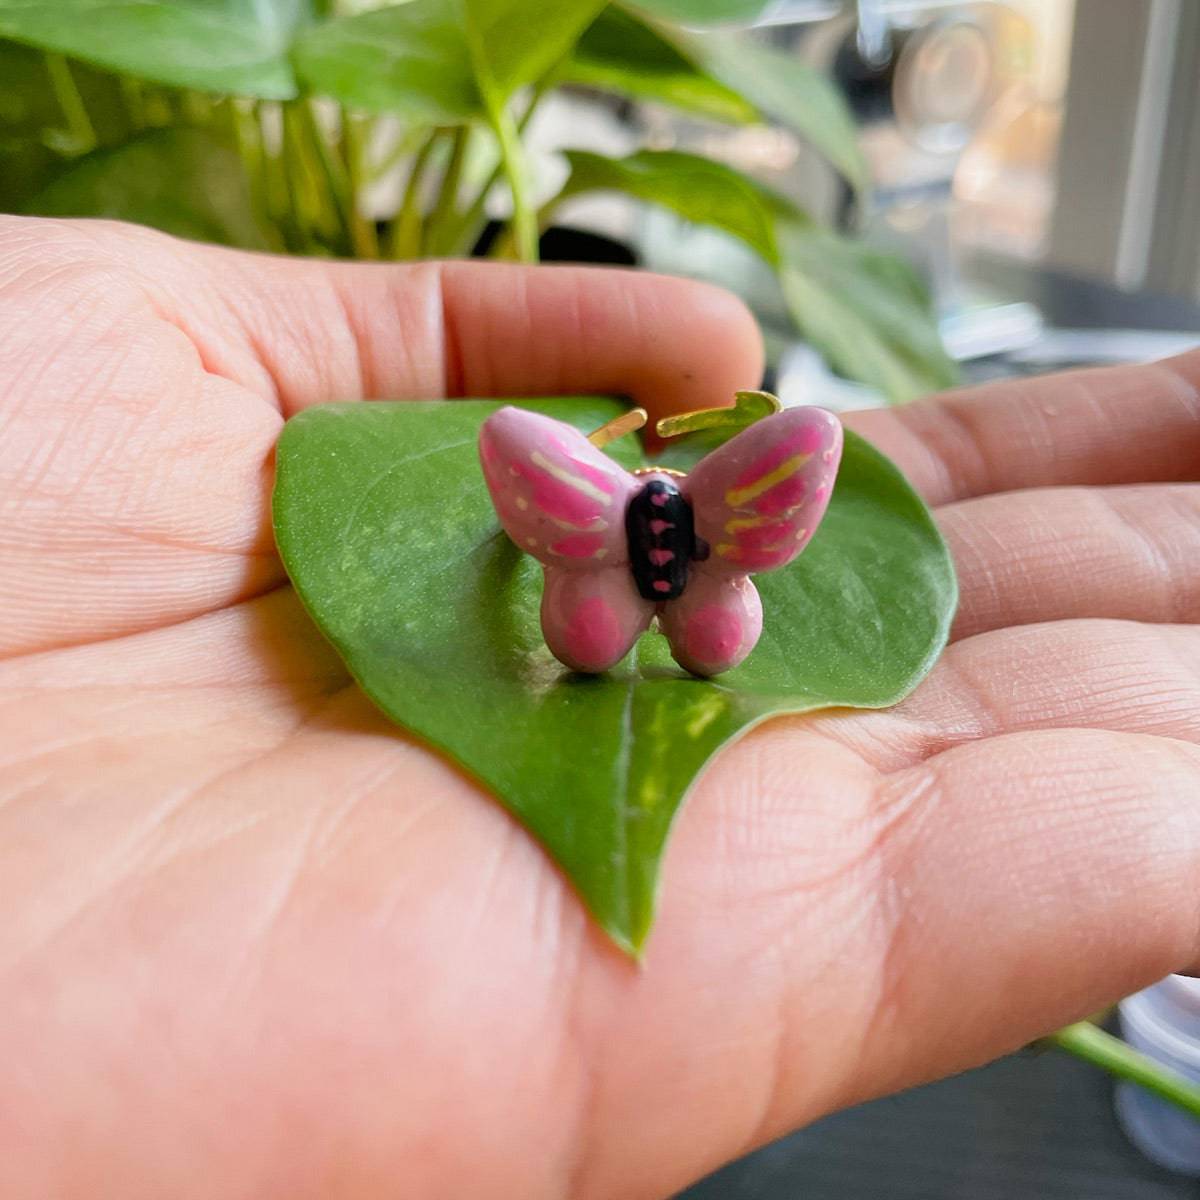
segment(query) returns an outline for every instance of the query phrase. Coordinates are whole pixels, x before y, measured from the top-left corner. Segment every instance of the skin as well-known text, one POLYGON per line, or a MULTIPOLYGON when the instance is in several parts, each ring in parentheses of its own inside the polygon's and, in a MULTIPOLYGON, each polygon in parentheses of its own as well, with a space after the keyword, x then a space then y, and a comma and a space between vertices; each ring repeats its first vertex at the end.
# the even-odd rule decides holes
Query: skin
POLYGON ((771 722, 718 756, 682 813, 665 863, 662 914, 640 971, 609 946, 541 851, 485 793, 376 715, 300 611, 273 552, 268 517, 272 445, 287 414, 328 399, 619 391, 659 414, 719 403, 759 380, 760 348, 752 320, 733 298, 698 284, 618 272, 473 264, 389 266, 293 262, 202 248, 122 225, 4 219, 0 227, 0 1188, 2 1196, 156 1198, 659 1197, 759 1143, 840 1107, 980 1063, 1200 959, 1200 393, 1200 356, 961 392, 848 421, 898 461, 935 508, 958 561, 963 598, 951 648, 909 701, 886 713, 834 712, 771 722))

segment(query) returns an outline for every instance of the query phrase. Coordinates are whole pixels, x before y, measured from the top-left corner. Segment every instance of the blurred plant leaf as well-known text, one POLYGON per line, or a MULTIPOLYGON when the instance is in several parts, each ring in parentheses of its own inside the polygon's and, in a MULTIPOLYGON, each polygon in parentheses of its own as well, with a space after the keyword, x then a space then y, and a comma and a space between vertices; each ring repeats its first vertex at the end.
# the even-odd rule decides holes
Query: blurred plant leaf
POLYGON ((749 23, 759 16, 768 6, 770 0, 637 0, 634 6, 653 16, 673 22, 694 26, 713 25, 727 23, 749 23))
POLYGON ((105 0, 0 0, 0 34, 42 49, 62 53, 136 77, 170 85, 278 99, 294 96, 295 84, 287 55, 293 32, 314 15, 311 0, 105 0))
POLYGON ((34 49, 15 42, 0 40, 0 136, 7 138, 39 134, 43 130, 63 124, 63 115, 52 90, 43 55, 34 49))
POLYGON ((467 35, 478 43, 484 56, 488 83, 502 103, 517 89, 542 76, 564 57, 600 7, 601 0, 411 0, 401 4, 335 19, 300 34, 292 54, 300 79, 310 89, 357 108, 377 112, 395 112, 410 119, 435 123, 452 123, 488 115, 478 67, 467 35))
POLYGON ((492 80, 505 100, 518 88, 539 79, 563 59, 602 7, 604 0, 458 0, 468 21, 478 33, 492 80))
POLYGON ((564 82, 589 86, 641 100, 657 102, 712 119, 733 123, 750 123, 758 118, 757 108, 702 69, 656 29, 632 13, 609 4, 581 36, 563 72, 564 82))
POLYGON ((274 242, 256 218, 238 154, 204 131, 176 128, 151 131, 115 149, 97 151, 80 159, 26 202, 25 209, 32 214, 69 217, 105 217, 141 223, 183 237, 254 249, 275 249, 274 242))
POLYGON ((760 111, 798 135, 834 166, 853 188, 861 192, 869 182, 869 172, 859 144, 858 131, 848 107, 833 83, 823 74, 794 55, 777 50, 747 37, 725 33, 687 34, 677 30, 670 35, 678 45, 714 77, 744 97, 760 111))
POLYGON ((572 170, 556 202, 574 195, 599 190, 617 191, 666 208, 689 221, 713 226, 743 241, 772 267, 780 281, 787 306, 799 330, 841 373, 874 386, 895 402, 954 384, 958 371, 943 349, 924 288, 915 272, 904 261, 819 228, 791 201, 723 164, 678 151, 642 151, 619 160, 577 150, 566 152, 572 170))
POLYGON ((77 62, 68 68, 78 110, 85 114, 87 130, 76 128, 56 92, 45 52, 12 41, 0 39, 0 211, 18 211, 29 197, 52 180, 66 161, 95 149, 98 142, 111 145, 127 140, 134 132, 122 95, 119 77, 77 62))
POLYGON ((411 121, 434 123, 452 123, 481 114, 481 102, 461 27, 453 8, 443 0, 412 0, 408 3, 336 19, 299 35, 293 48, 293 62, 303 87, 367 112, 392 112, 411 121))
POLYGON ((555 202, 580 193, 609 190, 620 192, 667 208, 690 221, 715 226, 745 242, 774 266, 779 261, 775 230, 779 217, 803 222, 804 214, 786 199, 725 164, 696 155, 677 151, 641 151, 617 160, 587 151, 569 150, 565 152, 572 171, 555 202))
POLYGON ((0 41, 0 210, 12 211, 49 180, 61 160, 51 144, 54 135, 64 136, 63 117, 50 87, 43 54, 12 42, 0 41))
MULTIPOLYGON (((953 567, 933 519, 895 467, 863 441, 848 434, 839 479, 824 523, 806 552, 786 568, 757 578, 766 615, 762 642, 741 666, 713 681, 690 677, 672 664, 662 636, 647 633, 624 663, 600 677, 581 677, 558 665, 542 643, 538 620, 542 572, 500 531, 480 472, 476 445, 479 426, 500 404, 469 401, 335 404, 308 410, 288 422, 278 443, 274 517, 279 550, 300 598, 368 695, 391 719, 445 752, 491 790, 560 863, 599 922, 622 947, 639 952, 653 920, 660 859, 674 815, 704 765, 720 747, 770 715, 836 705, 883 707, 902 699, 931 668, 945 642, 957 595, 953 567)), ((517 401, 588 430, 624 411, 615 401, 594 398, 517 401)), ((731 429, 687 437, 671 445, 675 462, 684 466, 731 429)), ((613 443, 614 456, 630 468, 641 461, 634 439, 613 443)))
POLYGON ((902 260, 819 228, 784 223, 779 227, 780 265, 778 275, 788 307, 799 328, 837 371, 874 386, 894 402, 902 402, 955 384, 959 378, 957 366, 944 350, 930 310, 928 296, 916 272, 902 260))

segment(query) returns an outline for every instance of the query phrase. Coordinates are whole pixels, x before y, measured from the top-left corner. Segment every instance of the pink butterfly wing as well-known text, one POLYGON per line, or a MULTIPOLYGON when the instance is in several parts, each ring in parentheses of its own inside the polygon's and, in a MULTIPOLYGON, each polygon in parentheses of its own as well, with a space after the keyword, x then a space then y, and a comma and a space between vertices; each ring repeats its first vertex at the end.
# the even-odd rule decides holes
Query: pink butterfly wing
POLYGON ((515 544, 548 566, 583 571, 629 563, 624 523, 625 510, 637 484, 633 476, 591 444, 576 428, 546 416, 510 406, 497 411, 485 421, 480 431, 479 450, 483 471, 498 517, 515 544))
POLYGON ((588 572, 546 566, 541 612, 541 626, 546 643, 557 659, 574 670, 595 673, 607 670, 621 660, 648 626, 655 606, 638 595, 631 571, 625 564, 588 572))
POLYGON ((549 648, 559 660, 572 669, 594 673, 608 669, 622 659, 653 617, 654 606, 638 595, 629 564, 624 512, 639 483, 572 426, 516 407, 504 407, 489 417, 481 429, 479 447, 485 479, 501 524, 517 546, 542 562, 545 575, 541 612, 542 631, 549 648))
POLYGON ((662 606, 659 618, 662 630, 669 640, 673 657, 686 670, 701 676, 718 674, 738 665, 756 645, 762 629, 762 610, 759 595, 752 581, 744 575, 734 578, 708 569, 708 563, 694 565, 682 596, 662 606))
POLYGON ((825 514, 840 460, 843 428, 834 414, 816 407, 788 408, 753 424, 703 459, 683 482, 682 489, 693 507, 696 534, 710 545, 710 557, 703 566, 706 573, 727 577, 772 570, 787 564, 805 547, 825 514))

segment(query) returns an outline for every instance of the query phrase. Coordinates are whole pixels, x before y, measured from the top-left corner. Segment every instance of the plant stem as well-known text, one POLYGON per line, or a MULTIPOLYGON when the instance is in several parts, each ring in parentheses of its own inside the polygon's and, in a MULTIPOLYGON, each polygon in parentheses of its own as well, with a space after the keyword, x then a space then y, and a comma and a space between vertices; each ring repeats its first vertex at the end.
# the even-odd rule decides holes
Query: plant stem
POLYGON ((288 249, 282 230, 274 220, 271 206, 269 168, 261 130, 248 103, 236 97, 228 96, 217 102, 216 111, 226 122, 226 135, 236 148, 255 215, 271 243, 271 249, 282 251, 288 249))
POLYGON ((518 260, 526 262, 536 262, 538 258, 538 232, 536 214, 530 203, 526 165, 520 135, 510 110, 505 106, 499 106, 492 112, 492 122, 499 144, 502 168, 509 184, 513 208, 512 227, 518 260))
POLYGON ((302 111, 307 107, 307 99, 282 102, 283 161, 292 204, 299 229, 307 244, 308 252, 328 251, 331 246, 342 250, 348 243, 341 237, 343 230, 330 191, 322 185, 319 166, 314 163, 314 148, 306 135, 307 129, 302 111))
POLYGON ((56 99, 70 130, 81 143, 81 153, 93 149, 99 142, 67 59, 61 54, 47 52, 44 56, 46 67, 56 99))
POLYGON ((272 101, 255 100, 252 111, 257 130, 262 159, 263 192, 269 218, 274 226, 280 230, 286 249, 291 252, 300 252, 306 249, 306 242, 294 212, 284 156, 282 121, 279 104, 272 101))
POLYGON ((1137 1084, 1200 1119, 1200 1086, 1136 1050, 1091 1022, 1083 1020, 1046 1037, 1042 1042, 1077 1056, 1119 1077, 1137 1084))
POLYGON ((377 163, 372 164, 369 160, 366 147, 364 147, 363 168, 366 181, 370 183, 377 182, 399 165, 401 161, 415 154, 427 135, 427 129, 418 127, 407 129, 399 136, 394 144, 377 163))
POLYGON ((419 256, 421 245, 421 227, 423 218, 421 208, 421 187, 425 171, 432 153, 441 135, 441 129, 433 129, 413 159, 401 206, 393 220, 388 243, 388 257, 399 259, 413 258, 419 256))
POLYGON ((125 75, 119 75, 118 82, 123 102, 131 124, 134 130, 143 130, 147 124, 143 95, 140 82, 131 76, 125 75))
POLYGON ((302 97, 295 102, 301 131, 308 143, 316 151, 315 155, 325 187, 325 197, 333 203, 325 206, 327 212, 335 213, 341 226, 340 235, 346 250, 350 250, 354 241, 355 207, 347 175, 340 162, 335 159, 310 99, 302 97))
POLYGON ((422 247, 423 253, 436 255, 440 253, 445 231, 454 227, 457 216, 457 200, 463 168, 470 139, 471 130, 469 125, 460 125, 454 131, 450 159, 445 169, 422 247))
MULTIPOLYGON (((472 202, 443 238, 446 254, 460 254, 469 251, 477 237, 485 215, 487 197, 502 175, 502 163, 498 161, 472 202), (470 244, 464 245, 463 240, 470 238, 470 244)), ((551 72, 536 83, 531 94, 529 103, 517 123, 517 132, 522 135, 528 126, 535 110, 546 93, 554 83, 555 73, 551 72)))
POLYGON ((205 94, 192 89, 186 89, 180 95, 180 104, 185 121, 196 126, 202 127, 210 122, 214 105, 212 98, 205 94))
POLYGON ((351 234, 355 257, 378 260, 380 254, 378 234, 374 220, 362 212, 362 196, 365 185, 364 172, 364 140, 354 115, 344 106, 340 108, 341 143, 349 189, 352 213, 351 234))

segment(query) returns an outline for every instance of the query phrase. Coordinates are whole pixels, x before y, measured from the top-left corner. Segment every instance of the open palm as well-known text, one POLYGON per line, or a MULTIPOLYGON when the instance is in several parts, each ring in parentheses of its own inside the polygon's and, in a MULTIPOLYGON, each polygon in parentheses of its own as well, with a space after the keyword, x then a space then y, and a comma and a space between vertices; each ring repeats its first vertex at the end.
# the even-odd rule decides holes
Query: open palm
POLYGON ((771 722, 720 755, 685 808, 665 864, 662 912, 641 970, 610 947, 544 854, 486 794, 377 715, 299 608, 274 554, 267 515, 274 441, 287 414, 325 399, 617 391, 661 414, 720 402, 758 381, 758 335, 737 302, 704 286, 631 273, 462 264, 396 267, 303 263, 201 248, 127 226, 6 219, 0 226, 0 1091, 0 1193, 6 1197, 521 1197, 659 1197, 759 1142, 840 1106, 989 1059, 1200 957, 1200 562, 1200 359, 997 386, 851 422, 899 462, 937 510, 958 561, 963 600, 951 649, 911 700, 886 713, 833 712, 771 722))

